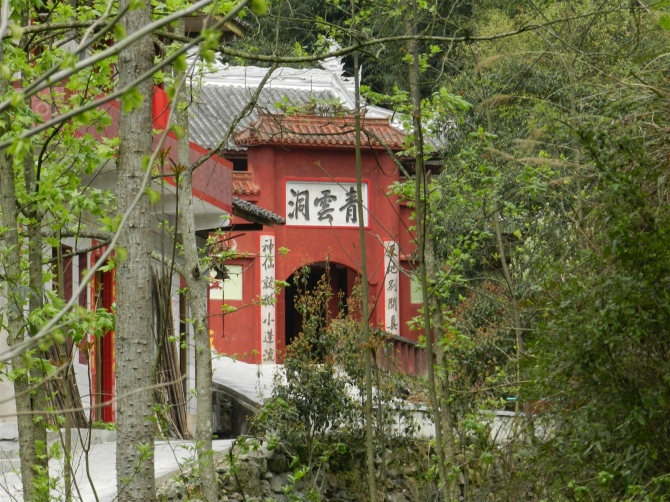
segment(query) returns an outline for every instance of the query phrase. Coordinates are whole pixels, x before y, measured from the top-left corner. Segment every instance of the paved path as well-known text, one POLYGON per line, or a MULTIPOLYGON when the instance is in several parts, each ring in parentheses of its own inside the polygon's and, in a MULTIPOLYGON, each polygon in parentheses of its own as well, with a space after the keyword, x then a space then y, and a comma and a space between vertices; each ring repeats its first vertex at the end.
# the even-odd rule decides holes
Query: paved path
MULTIPOLYGON (((258 365, 243 363, 227 357, 213 355, 213 383, 222 387, 228 392, 254 407, 258 406, 271 395, 274 376, 281 366, 275 365, 258 365)), ((116 497, 116 479, 115 456, 116 445, 113 432, 111 438, 91 447, 88 464, 93 487, 88 479, 84 457, 80 450, 73 455, 73 466, 76 470, 76 480, 80 491, 74 491, 74 499, 83 502, 112 502, 116 497)), ((0 502, 21 501, 20 478, 16 472, 19 468, 18 455, 18 445, 15 439, 17 433, 15 424, 0 424, 0 502)), ((193 443, 185 441, 156 441, 155 464, 157 486, 179 471, 181 465, 189 459, 193 459, 193 443)), ((50 472, 52 477, 60 483, 54 494, 58 501, 58 493, 62 493, 62 462, 53 459, 50 463, 50 472)), ((225 452, 230 447, 232 440, 214 441, 214 452, 225 452)))
MULTIPOLYGON (((112 502, 116 497, 116 477, 115 458, 116 442, 109 442, 92 446, 89 456, 89 469, 95 492, 87 477, 84 457, 80 451, 74 456, 73 466, 76 470, 76 479, 79 489, 73 492, 75 500, 85 502, 112 502)), ((155 468, 157 485, 166 480, 177 472, 184 463, 193 458, 193 442, 185 441, 155 441, 155 468)), ((0 502, 21 501, 20 478, 15 472, 0 473, 0 502)), ((50 463, 51 476, 58 480, 59 486, 54 492, 55 497, 63 491, 62 478, 62 463, 53 459, 50 463)), ((226 452, 230 446, 233 440, 216 440, 213 447, 215 452, 226 452)), ((0 445, 4 452, 8 444, 4 448, 0 445)))

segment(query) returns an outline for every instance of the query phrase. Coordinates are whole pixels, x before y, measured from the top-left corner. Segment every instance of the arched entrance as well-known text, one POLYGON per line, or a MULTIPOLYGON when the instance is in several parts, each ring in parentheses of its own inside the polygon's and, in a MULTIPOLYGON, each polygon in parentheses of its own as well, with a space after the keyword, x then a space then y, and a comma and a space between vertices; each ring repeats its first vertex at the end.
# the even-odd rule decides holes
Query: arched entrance
POLYGON ((358 275, 356 271, 342 264, 330 262, 319 262, 301 268, 289 277, 285 279, 288 284, 283 290, 284 302, 284 319, 285 325, 284 340, 284 347, 288 347, 303 329, 303 316, 296 307, 296 299, 302 294, 315 291, 320 280, 326 275, 330 284, 330 288, 333 293, 328 302, 328 318, 335 318, 341 312, 346 313, 348 299, 351 294, 358 275))

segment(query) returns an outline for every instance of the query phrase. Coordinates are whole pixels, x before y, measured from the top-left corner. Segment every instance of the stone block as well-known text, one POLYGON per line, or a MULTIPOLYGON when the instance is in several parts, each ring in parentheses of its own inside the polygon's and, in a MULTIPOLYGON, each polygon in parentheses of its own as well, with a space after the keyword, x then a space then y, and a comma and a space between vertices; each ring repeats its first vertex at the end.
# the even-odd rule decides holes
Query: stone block
POLYGON ((274 476, 270 481, 271 490, 275 493, 283 493, 283 487, 289 484, 288 477, 290 473, 284 472, 274 476))

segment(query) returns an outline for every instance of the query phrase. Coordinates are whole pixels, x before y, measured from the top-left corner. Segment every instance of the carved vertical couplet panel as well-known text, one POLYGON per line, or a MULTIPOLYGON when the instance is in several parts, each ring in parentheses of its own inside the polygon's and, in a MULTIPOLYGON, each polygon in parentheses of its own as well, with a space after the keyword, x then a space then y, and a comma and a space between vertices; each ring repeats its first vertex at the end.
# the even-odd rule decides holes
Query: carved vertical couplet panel
POLYGON ((261 305, 261 358, 262 364, 274 364, 276 361, 276 312, 275 283, 276 271, 275 239, 274 235, 261 235, 260 240, 260 257, 261 305))
POLYGON ((398 253, 399 249, 396 241, 384 241, 384 247, 385 251, 384 255, 385 275, 384 283, 385 299, 385 330, 392 335, 399 336, 399 268, 398 253))

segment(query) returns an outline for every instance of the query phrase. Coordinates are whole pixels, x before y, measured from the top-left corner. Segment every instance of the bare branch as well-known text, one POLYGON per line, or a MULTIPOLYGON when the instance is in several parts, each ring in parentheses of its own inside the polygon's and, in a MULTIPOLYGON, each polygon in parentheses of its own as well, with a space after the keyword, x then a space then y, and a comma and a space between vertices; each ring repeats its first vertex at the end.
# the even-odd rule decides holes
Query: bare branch
MULTIPOLYGON (((253 61, 276 63, 304 63, 318 61, 327 58, 345 56, 368 47, 393 42, 405 42, 414 40, 421 41, 451 43, 489 41, 507 38, 531 31, 536 31, 550 26, 590 17, 617 12, 623 9, 628 9, 628 5, 602 12, 592 12, 554 20, 543 23, 532 23, 515 30, 483 36, 465 36, 455 37, 424 35, 404 35, 385 37, 367 40, 362 40, 343 48, 337 50, 305 56, 280 56, 264 54, 255 54, 223 46, 219 48, 221 54, 253 61)), ((186 43, 191 40, 186 37, 173 34, 166 31, 158 31, 154 34, 173 40, 186 43)))
MULTIPOLYGON (((66 253, 62 255, 61 259, 71 258, 75 256, 83 255, 95 250, 103 247, 109 244, 109 241, 103 241, 96 245, 70 252, 71 253, 66 253)), ((57 262, 59 259, 57 256, 45 262, 49 264, 57 262)))
MULTIPOLYGON (((64 69, 55 73, 48 78, 41 78, 26 88, 24 92, 24 98, 30 97, 51 85, 55 82, 64 80, 87 68, 116 55, 129 46, 161 27, 204 8, 213 2, 213 0, 201 0, 186 8, 157 20, 134 33, 130 34, 107 49, 93 55, 77 63, 71 68, 64 69)), ((241 0, 231 11, 212 27, 214 29, 219 28, 235 16, 248 4, 250 0, 241 0)), ((204 40, 200 35, 197 39, 192 39, 176 54, 181 55, 189 48, 204 40)), ((8 109, 11 105, 11 100, 6 100, 0 103, 0 112, 8 109)), ((151 74, 162 66, 158 65, 151 74)))
MULTIPOLYGON (((68 30, 80 28, 87 28, 93 25, 94 21, 90 20, 85 21, 76 21, 53 23, 47 23, 28 26, 22 28, 22 33, 24 34, 44 33, 43 32, 68 30)), ((11 33, 3 33, 0 38, 5 39, 11 38, 11 33)))
POLYGON ((253 110, 257 102, 261 92, 272 74, 277 67, 277 63, 274 63, 269 69, 261 81, 243 109, 238 113, 225 134, 218 144, 214 147, 205 155, 190 166, 190 170, 193 171, 205 162, 227 144, 228 140, 241 120, 250 114, 253 110))
MULTIPOLYGON (((170 56, 157 63, 152 69, 139 77, 127 86, 88 104, 80 107, 29 130, 18 136, 0 142, 0 150, 11 145, 16 138, 24 139, 40 133, 54 126, 63 121, 69 120, 77 116, 86 111, 93 110, 106 103, 119 98, 139 83, 153 76, 153 74, 172 63, 189 49, 202 41, 204 37, 200 36, 190 40, 190 43, 185 45, 170 56)), ((213 30, 223 25, 236 15, 250 0, 243 0, 237 7, 213 26, 213 30)), ((0 111, 4 110, 9 105, 9 101, 0 103, 0 111)), ((208 2, 213 0, 202 0, 208 2)))
MULTIPOLYGON (((176 379, 138 388, 124 394, 117 395, 115 398, 110 399, 85 407, 76 407, 58 410, 59 414, 71 413, 81 411, 88 411, 96 409, 101 409, 114 403, 122 400, 128 397, 148 389, 158 389, 170 386, 183 381, 187 375, 183 375, 176 379)), ((2 419, 14 417, 21 415, 25 415, 38 416, 44 414, 45 410, 33 410, 24 412, 5 414, 0 415, 2 419)))
POLYGON ((171 258, 166 257, 156 252, 152 252, 152 258, 162 264, 170 267, 180 275, 185 278, 186 272, 180 264, 176 263, 176 261, 171 258))

